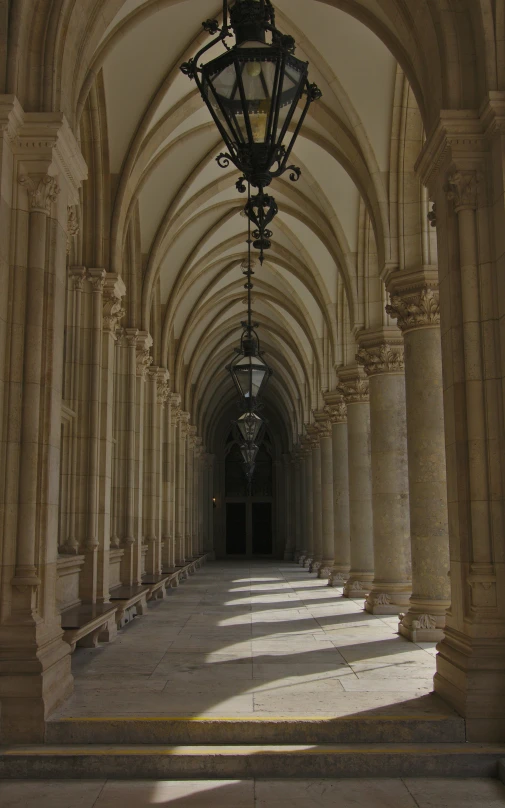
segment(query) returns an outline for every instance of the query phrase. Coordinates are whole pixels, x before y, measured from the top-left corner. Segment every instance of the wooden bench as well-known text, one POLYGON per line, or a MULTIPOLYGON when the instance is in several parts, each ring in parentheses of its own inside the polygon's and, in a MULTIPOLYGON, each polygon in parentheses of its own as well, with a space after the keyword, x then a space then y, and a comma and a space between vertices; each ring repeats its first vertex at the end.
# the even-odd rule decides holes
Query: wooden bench
POLYGON ((116 608, 116 623, 118 628, 122 627, 131 620, 135 616, 146 614, 147 608, 147 598, 149 594, 149 587, 144 585, 119 585, 110 590, 110 598, 111 602, 116 608))
POLYGON ((61 612, 61 624, 64 631, 64 639, 71 647, 72 654, 76 646, 89 648, 97 647, 99 641, 110 642, 117 637, 116 610, 116 605, 99 603, 97 604, 82 604, 72 607, 61 612))

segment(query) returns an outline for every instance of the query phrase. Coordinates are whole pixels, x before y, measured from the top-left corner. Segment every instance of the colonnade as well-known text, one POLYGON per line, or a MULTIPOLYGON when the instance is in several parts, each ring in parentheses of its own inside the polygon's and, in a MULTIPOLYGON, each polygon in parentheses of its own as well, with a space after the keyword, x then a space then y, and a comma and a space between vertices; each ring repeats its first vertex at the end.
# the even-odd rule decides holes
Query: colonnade
POLYGON ((327 580, 330 587, 341 586, 346 597, 364 597, 364 609, 374 614, 399 614, 399 633, 416 642, 440 640, 444 637, 445 615, 450 603, 448 514, 445 462, 439 296, 435 267, 414 274, 392 273, 388 283, 391 299, 386 312, 399 323, 358 332, 355 362, 337 369, 338 380, 334 390, 323 393, 325 407, 315 412, 295 450, 296 488, 306 493, 301 510, 314 516, 306 519, 306 534, 298 533, 294 559, 327 580))

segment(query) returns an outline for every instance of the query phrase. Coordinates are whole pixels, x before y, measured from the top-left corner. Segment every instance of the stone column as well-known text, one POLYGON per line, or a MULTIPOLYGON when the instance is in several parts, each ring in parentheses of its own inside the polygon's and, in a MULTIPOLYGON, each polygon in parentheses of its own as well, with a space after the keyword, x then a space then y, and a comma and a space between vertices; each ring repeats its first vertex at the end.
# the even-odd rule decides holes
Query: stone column
POLYGON ((98 479, 100 415, 100 397, 102 337, 103 294, 106 269, 98 268, 87 271, 92 290, 91 301, 91 323, 89 331, 89 370, 87 402, 88 432, 87 483, 87 530, 84 545, 85 563, 80 576, 80 593, 85 602, 95 603, 97 597, 98 529, 98 479))
POLYGON ((175 558, 176 567, 184 565, 186 556, 185 543, 186 517, 186 449, 189 419, 189 413, 182 411, 179 417, 177 443, 176 490, 176 535, 175 558))
POLYGON ((449 551, 446 474, 438 277, 437 268, 425 268, 417 272, 398 272, 390 278, 391 305, 386 308, 391 317, 395 317, 404 336, 405 356, 406 404, 413 592, 407 614, 400 619, 399 633, 416 642, 442 640, 446 612, 450 604, 449 551))
POLYGON ((445 636, 438 646, 435 691, 465 717, 467 741, 503 741, 505 737, 505 522, 504 381, 505 334, 504 257, 504 236, 505 116, 503 92, 491 92, 480 110, 443 111, 418 160, 418 171, 436 205, 444 397, 450 553, 451 605, 446 617, 445 636))
MULTIPOLYGON (((98 450, 97 497, 98 511, 97 515, 98 543, 97 576, 97 601, 109 602, 110 549, 113 545, 115 533, 112 516, 113 504, 114 422, 116 403, 114 399, 116 364, 119 352, 116 347, 119 324, 126 313, 121 304, 127 290, 120 276, 114 273, 107 273, 104 280, 103 301, 103 324, 101 370, 99 436, 98 450)), ((115 629, 111 632, 107 630, 107 640, 113 640, 115 629)), ((101 639, 106 639, 103 633, 101 639)))
POLYGON ((196 435, 197 427, 191 424, 188 428, 186 451, 186 484, 185 507, 186 520, 185 541, 185 554, 186 560, 191 560, 194 555, 193 539, 194 529, 195 504, 194 499, 195 494, 194 489, 194 457, 196 441, 196 435))
POLYGON ((317 572, 320 568, 322 560, 322 514, 321 491, 321 453, 319 435, 319 431, 316 425, 312 424, 306 426, 310 441, 311 449, 312 471, 312 497, 313 507, 312 512, 313 534, 313 560, 309 567, 309 572, 317 572))
POLYGON ((169 372, 163 368, 159 368, 157 376, 157 404, 158 416, 157 420, 158 426, 156 438, 156 464, 154 505, 155 509, 155 530, 157 538, 156 545, 156 567, 159 575, 162 571, 165 560, 165 541, 164 537, 167 518, 166 510, 167 500, 167 491, 168 487, 164 481, 166 472, 165 467, 169 425, 167 418, 167 411, 169 407, 168 401, 170 393, 169 372))
POLYGON ((333 462, 332 427, 327 414, 324 410, 314 413, 319 433, 321 469, 321 518, 322 560, 318 572, 318 578, 329 579, 334 561, 334 525, 333 480, 333 462))
POLYGON ((285 531, 285 544, 283 557, 285 561, 292 561, 294 557, 293 517, 292 519, 293 503, 293 484, 292 477, 291 456, 286 453, 282 455, 284 479, 284 498, 283 496, 285 531))
POLYGON ((135 481, 135 428, 136 414, 135 410, 136 394, 136 354, 138 330, 129 328, 124 330, 127 349, 127 362, 125 407, 126 411, 126 479, 125 518, 124 555, 122 561, 121 579, 124 584, 132 585, 134 573, 135 535, 134 523, 135 481))
POLYGON ((314 558, 314 536, 313 513, 314 504, 313 491, 312 454, 311 440, 307 437, 303 437, 302 442, 304 455, 305 481, 305 493, 304 500, 306 505, 305 510, 306 524, 305 522, 306 551, 302 566, 310 568, 314 558))
POLYGON ((365 604, 366 610, 374 614, 399 614, 408 605, 411 593, 411 565, 406 424, 404 361, 403 339, 397 328, 388 327, 373 332, 361 333, 359 339, 358 362, 363 365, 370 382, 370 408, 374 561, 375 573, 372 587, 365 604))
POLYGON ((323 394, 326 404, 325 409, 332 425, 333 490, 334 512, 334 560, 327 585, 332 587, 345 585, 349 577, 351 566, 350 541, 349 487, 348 444, 347 408, 343 395, 338 391, 323 394))
POLYGON ((301 460, 299 447, 296 447, 292 455, 293 475, 293 494, 294 498, 293 509, 294 529, 295 547, 293 559, 295 563, 299 563, 302 552, 302 542, 304 518, 303 513, 301 474, 301 460))
POLYGON ((143 525, 144 543, 147 544, 146 572, 153 575, 157 573, 156 545, 157 541, 156 526, 155 496, 156 484, 156 454, 157 416, 157 399, 158 367, 152 365, 147 372, 146 392, 147 396, 144 425, 145 435, 145 449, 143 482, 143 508, 144 514, 143 525))
POLYGON ((172 447, 172 397, 170 391, 168 376, 165 389, 167 394, 163 408, 163 418, 164 426, 162 448, 162 477, 161 481, 162 489, 162 566, 162 571, 167 571, 173 567, 172 548, 173 544, 172 517, 173 502, 172 497, 172 481, 173 473, 171 453, 172 447))
POLYGON ((347 405, 348 421, 348 464, 349 486, 349 511, 351 566, 349 577, 344 587, 343 595, 354 599, 368 595, 374 575, 372 486, 371 473, 369 382, 364 377, 363 371, 355 365, 339 369, 339 390, 344 396, 347 405))

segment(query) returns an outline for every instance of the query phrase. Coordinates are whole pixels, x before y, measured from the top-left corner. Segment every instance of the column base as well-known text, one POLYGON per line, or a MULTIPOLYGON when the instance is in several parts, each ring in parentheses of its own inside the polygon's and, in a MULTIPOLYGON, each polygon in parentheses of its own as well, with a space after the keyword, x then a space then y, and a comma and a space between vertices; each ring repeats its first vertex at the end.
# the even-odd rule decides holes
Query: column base
POLYGON ((372 614, 376 614, 391 615, 403 613, 410 603, 411 589, 411 585, 409 582, 401 583, 381 583, 372 584, 370 592, 365 603, 365 610, 372 614))
POLYGON ((333 587, 344 587, 348 581, 350 573, 349 568, 334 565, 331 570, 328 580, 328 586, 333 587))
POLYGON ((468 637, 447 625, 444 638, 438 645, 437 670, 434 681, 435 692, 466 719, 466 738, 468 742, 505 742, 505 645, 501 637, 478 638, 468 637))
POLYGON ((373 579, 373 573, 357 572, 351 572, 345 585, 342 593, 344 597, 356 600, 364 598, 368 596, 371 590, 373 579))
POLYGON ((294 561, 294 555, 292 551, 285 551, 283 560, 286 561, 294 561))
POLYGON ((312 573, 316 573, 319 571, 322 562, 320 561, 313 560, 311 564, 310 563, 309 572, 312 573))
POLYGON ((317 577, 318 579, 322 579, 327 580, 330 578, 332 571, 333 560, 323 560, 318 570, 317 577))
POLYGON ((303 567, 305 568, 309 568, 309 571, 311 571, 310 569, 312 565, 313 561, 313 558, 309 555, 310 556, 306 556, 303 563, 303 567))
POLYGON ((411 597, 409 611, 405 614, 400 613, 399 634, 413 642, 438 642, 443 639, 446 619, 446 612, 450 605, 449 601, 421 601, 411 597))
POLYGON ((32 743, 43 744, 45 740, 45 723, 48 716, 70 696, 73 690, 73 678, 71 672, 71 661, 70 646, 61 639, 61 630, 53 640, 49 642, 37 637, 38 630, 32 631, 21 625, 4 626, 1 635, 0 663, 5 671, 0 681, 0 744, 23 744, 32 743), (32 642, 25 644, 30 638, 32 642))

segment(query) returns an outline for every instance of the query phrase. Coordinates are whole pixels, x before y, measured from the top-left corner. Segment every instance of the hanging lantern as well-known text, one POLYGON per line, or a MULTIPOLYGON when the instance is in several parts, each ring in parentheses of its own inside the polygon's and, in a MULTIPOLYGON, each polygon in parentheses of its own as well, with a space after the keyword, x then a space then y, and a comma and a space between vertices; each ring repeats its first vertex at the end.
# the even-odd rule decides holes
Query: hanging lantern
POLYGON ((238 393, 247 409, 252 410, 256 404, 257 399, 263 391, 271 375, 272 371, 261 356, 259 348, 259 341, 254 331, 249 327, 247 323, 243 323, 244 329, 241 339, 240 348, 236 349, 237 355, 226 369, 230 372, 238 393))
POLYGON ((240 451, 242 455, 245 464, 254 465, 257 454, 259 450, 258 446, 254 444, 245 444, 240 447, 240 451))
POLYGON ((255 463, 243 463, 242 466, 244 473, 249 484, 251 484, 254 475, 255 467, 255 463))
POLYGON ((237 436, 240 442, 260 444, 265 425, 263 419, 254 412, 249 411, 244 413, 240 417, 234 424, 235 427, 238 434, 237 436))
POLYGON ((231 36, 228 20, 228 1, 224 0, 223 25, 220 29, 216 20, 207 21, 203 26, 210 34, 220 34, 197 53, 195 57, 181 66, 181 70, 190 78, 195 80, 199 90, 227 147, 228 153, 218 156, 218 164, 225 168, 231 161, 252 185, 261 188, 268 186, 272 179, 292 168, 291 180, 297 180, 301 172, 288 164, 292 149, 311 103, 321 97, 319 89, 308 81, 308 63, 294 57, 295 43, 292 37, 283 35, 275 26, 275 12, 270 0, 236 0, 230 11, 230 21, 237 44, 204 65, 199 62, 207 50, 231 36), (294 121, 297 108, 299 112, 292 134, 288 133, 290 125, 294 121))

